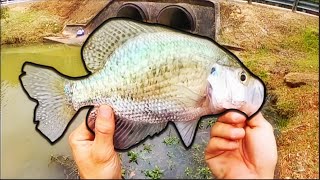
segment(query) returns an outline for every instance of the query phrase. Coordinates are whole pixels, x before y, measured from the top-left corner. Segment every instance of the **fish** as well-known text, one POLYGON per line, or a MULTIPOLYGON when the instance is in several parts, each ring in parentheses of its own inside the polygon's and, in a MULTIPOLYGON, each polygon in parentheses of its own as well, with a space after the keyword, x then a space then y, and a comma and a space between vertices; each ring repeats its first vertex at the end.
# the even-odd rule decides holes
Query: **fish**
POLYGON ((219 115, 229 110, 237 110, 250 118, 261 109, 265 101, 266 91, 265 85, 261 79, 255 75, 231 52, 212 39, 159 24, 154 24, 123 18, 112 18, 107 20, 92 32, 83 44, 81 50, 81 56, 88 75, 79 77, 70 77, 51 67, 27 61, 23 64, 19 79, 24 90, 31 100, 38 102, 34 112, 34 120, 37 124, 36 128, 50 143, 54 144, 62 137, 68 126, 78 112, 85 107, 91 107, 87 114, 86 121, 87 127, 93 134, 95 130, 94 125, 98 107, 103 104, 111 106, 115 115, 115 123, 114 145, 116 149, 129 149, 148 137, 152 137, 163 132, 169 122, 174 124, 185 147, 190 147, 195 136, 198 123, 201 117, 219 115))

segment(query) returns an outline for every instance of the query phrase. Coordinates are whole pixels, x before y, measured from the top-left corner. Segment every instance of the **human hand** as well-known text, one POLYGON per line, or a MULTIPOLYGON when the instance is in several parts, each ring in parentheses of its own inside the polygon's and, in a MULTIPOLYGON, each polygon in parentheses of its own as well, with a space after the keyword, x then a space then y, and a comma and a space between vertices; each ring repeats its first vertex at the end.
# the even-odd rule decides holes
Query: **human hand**
POLYGON ((214 175, 218 178, 241 178, 245 179, 250 178, 266 178, 270 179, 274 177, 274 173, 277 160, 277 148, 275 138, 271 124, 267 121, 265 119, 260 112, 254 116, 251 120, 247 121, 245 116, 237 112, 227 112, 227 113, 219 117, 217 121, 211 129, 211 138, 205 150, 205 158, 208 166, 214 175))
POLYGON ((114 115, 111 107, 103 105, 98 109, 97 116, 95 127, 95 137, 87 128, 85 122, 84 122, 76 129, 71 133, 69 137, 69 141, 74 159, 78 167, 80 175, 80 178, 101 179, 99 178, 108 179, 121 179, 121 163, 119 157, 117 153, 114 149, 113 140, 115 125, 114 115))

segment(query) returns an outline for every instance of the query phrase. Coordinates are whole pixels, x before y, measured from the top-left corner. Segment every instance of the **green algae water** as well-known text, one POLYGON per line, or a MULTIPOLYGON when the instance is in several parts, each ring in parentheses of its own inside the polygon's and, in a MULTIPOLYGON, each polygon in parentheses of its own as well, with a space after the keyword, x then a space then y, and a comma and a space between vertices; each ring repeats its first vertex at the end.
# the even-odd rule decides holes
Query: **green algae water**
MULTIPOLYGON (((60 142, 53 146, 40 135, 35 129, 35 125, 33 122, 33 112, 36 102, 30 100, 22 88, 19 81, 19 77, 23 63, 27 61, 54 67, 63 74, 71 76, 78 76, 85 75, 86 72, 81 60, 80 51, 81 47, 70 46, 59 44, 39 44, 19 47, 1 46, 1 158, 1 178, 65 178, 62 168, 49 161, 52 154, 71 154, 67 142, 69 131, 64 135, 60 142)), ((85 118, 86 112, 82 112, 70 127, 72 130, 85 118), (78 124, 76 121, 80 119, 78 124)))
POLYGON ((3 46, 1 48, 1 80, 6 80, 13 84, 18 84, 19 82, 18 76, 20 75, 23 63, 27 61, 39 64, 53 67, 63 74, 71 76, 78 76, 85 75, 86 73, 84 66, 81 60, 80 52, 81 48, 76 46, 71 46, 59 44, 45 44, 37 45, 17 47, 3 46))
MULTIPOLYGON (((23 63, 27 61, 43 65, 50 66, 54 68, 63 74, 73 77, 82 76, 87 74, 80 55, 81 47, 58 44, 38 44, 18 47, 4 46, 1 47, 1 178, 38 178, 42 179, 47 178, 75 178, 77 174, 69 171, 67 166, 71 165, 70 160, 62 157, 68 156, 72 158, 71 154, 71 150, 68 144, 68 137, 72 131, 80 125, 85 119, 88 109, 83 109, 71 123, 62 138, 52 146, 38 131, 35 130, 36 126, 33 122, 33 116, 36 103, 28 98, 27 94, 23 90, 19 81, 19 77, 23 63), (66 162, 62 163, 53 162, 52 159, 59 159, 66 162), (51 158, 57 156, 61 158, 51 158)), ((190 149, 185 149, 174 127, 170 124, 164 132, 157 136, 148 139, 129 151, 119 152, 122 158, 123 170, 123 174, 125 178, 137 178, 141 179, 150 178, 212 178, 211 173, 206 166, 203 153, 210 136, 210 127, 208 122, 212 122, 205 119, 200 121, 193 145, 190 149)))

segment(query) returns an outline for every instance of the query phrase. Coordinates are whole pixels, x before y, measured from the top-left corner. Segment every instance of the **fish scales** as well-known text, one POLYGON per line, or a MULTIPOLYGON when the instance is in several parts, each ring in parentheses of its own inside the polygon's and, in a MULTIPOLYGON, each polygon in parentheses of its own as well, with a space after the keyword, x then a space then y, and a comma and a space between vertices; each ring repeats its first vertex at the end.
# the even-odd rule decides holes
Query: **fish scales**
POLYGON ((90 105, 109 104, 113 106, 116 114, 128 119, 153 123, 161 121, 188 121, 187 117, 201 116, 203 112, 205 112, 203 108, 186 109, 178 102, 174 102, 172 99, 178 92, 173 85, 180 81, 184 86, 192 88, 191 84, 199 84, 193 82, 204 78, 200 77, 208 75, 202 70, 207 68, 205 61, 196 58, 192 61, 183 62, 185 58, 189 58, 189 52, 202 54, 199 56, 195 56, 209 59, 208 56, 215 56, 212 52, 203 52, 200 48, 208 44, 196 41, 192 44, 183 40, 187 37, 180 35, 174 35, 166 33, 158 33, 157 35, 147 36, 143 35, 128 41, 120 51, 116 51, 109 62, 105 65, 106 68, 91 78, 83 80, 79 82, 73 82, 73 97, 71 97, 76 110, 80 107, 90 105), (125 71, 127 67, 137 66, 129 73, 125 71), (172 101, 168 103, 152 101, 154 99, 172 101), (175 52, 180 49, 185 49, 178 54, 175 52), (170 107, 173 111, 164 111, 170 107), (114 95, 119 95, 119 98, 113 98, 114 95), (191 75, 194 76, 190 78, 183 78, 191 75), (146 110, 153 113, 146 114, 146 110), (97 92, 105 92, 98 95, 97 92), (143 52, 138 54, 135 52, 143 52), (203 56, 207 53, 207 57, 203 56))
POLYGON ((199 84, 194 82, 208 75, 208 71, 204 71, 207 67, 209 63, 215 63, 207 60, 216 58, 209 45, 195 39, 193 43, 182 41, 188 37, 182 35, 169 33, 165 32, 156 34, 139 36, 129 41, 120 49, 113 54, 110 61, 105 66, 105 68, 93 76, 79 82, 75 82, 70 86, 74 86, 73 95, 74 103, 75 107, 81 107, 76 104, 87 105, 93 105, 85 101, 118 95, 124 99, 129 98, 140 100, 148 99, 150 97, 169 100, 172 96, 173 98, 177 92, 174 85, 183 79, 182 84, 192 89, 192 84, 199 84), (190 53, 196 54, 194 60, 185 61, 189 56, 190 53), (151 68, 160 70, 156 75, 154 71, 150 71, 151 68), (128 67, 133 68, 128 72, 128 67), (201 53, 202 57, 196 55, 201 53), (102 94, 98 94, 95 92, 102 92, 102 94), (206 50, 204 45, 208 46, 206 50), (180 53, 176 53, 179 49, 180 53), (165 38, 169 36, 171 38, 165 38), (207 52, 203 50, 204 48, 207 52))

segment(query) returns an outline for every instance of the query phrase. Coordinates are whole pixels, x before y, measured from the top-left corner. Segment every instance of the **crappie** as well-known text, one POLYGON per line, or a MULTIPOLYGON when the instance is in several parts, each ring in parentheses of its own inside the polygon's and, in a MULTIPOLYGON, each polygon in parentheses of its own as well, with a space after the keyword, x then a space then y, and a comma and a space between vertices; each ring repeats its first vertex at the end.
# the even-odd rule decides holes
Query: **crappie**
MULTIPOLYGON (((29 97, 37 101, 34 120, 38 123, 36 128, 52 143, 56 142, 63 134, 71 120, 82 107, 91 106, 97 107, 101 104, 108 104, 113 108, 116 119, 116 128, 114 137, 115 149, 126 149, 136 144, 147 137, 158 133, 166 127, 170 120, 174 123, 185 145, 189 147, 193 140, 198 121, 202 116, 218 114, 230 109, 234 109, 244 112, 249 118, 262 107, 265 97, 265 86, 261 80, 250 72, 240 61, 236 56, 212 40, 207 38, 187 33, 164 26, 139 22, 127 19, 114 18, 107 21, 98 27, 87 39, 82 48, 82 58, 87 68, 90 72, 87 76, 76 78, 67 77, 52 68, 27 62, 23 65, 20 80, 29 97)), ((95 110, 92 110, 87 120, 87 126, 94 131, 95 110)))

